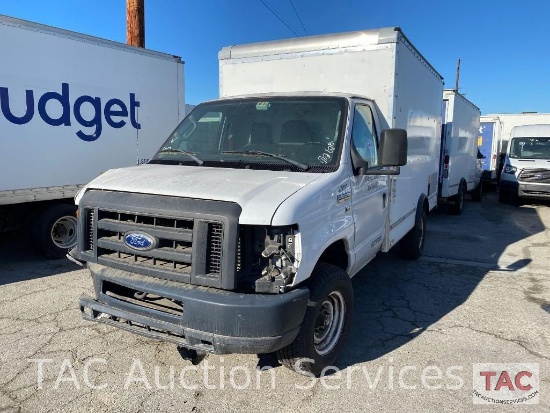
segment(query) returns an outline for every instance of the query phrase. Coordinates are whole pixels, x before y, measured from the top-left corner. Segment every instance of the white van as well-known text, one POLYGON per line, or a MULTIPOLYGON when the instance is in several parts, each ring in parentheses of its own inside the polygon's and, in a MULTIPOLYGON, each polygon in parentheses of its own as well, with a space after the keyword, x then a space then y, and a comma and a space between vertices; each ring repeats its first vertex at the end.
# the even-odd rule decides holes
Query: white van
POLYGON ((531 199, 550 199, 550 124, 538 124, 534 125, 515 126, 512 130, 501 178, 499 198, 499 202, 516 201, 520 198, 531 199))

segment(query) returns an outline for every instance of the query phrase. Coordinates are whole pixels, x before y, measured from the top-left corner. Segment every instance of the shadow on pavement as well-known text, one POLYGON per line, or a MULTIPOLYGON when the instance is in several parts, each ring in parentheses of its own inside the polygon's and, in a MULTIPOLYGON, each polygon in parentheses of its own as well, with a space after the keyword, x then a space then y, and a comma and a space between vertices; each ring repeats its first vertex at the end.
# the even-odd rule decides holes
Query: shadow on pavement
POLYGON ((54 259, 48 258, 35 251, 22 234, 16 232, 0 233, 0 286, 23 281, 60 274, 77 270, 81 268, 67 259, 54 259))
POLYGON ((429 215, 425 254, 427 258, 414 262, 402 260, 393 250, 386 254, 381 254, 352 279, 355 292, 355 309, 352 330, 346 346, 336 364, 341 368, 379 358, 408 343, 436 322, 464 303, 489 271, 496 269, 504 250, 509 263, 497 269, 513 273, 531 264, 533 260, 521 245, 521 241, 546 230, 533 206, 519 207, 498 204, 494 192, 480 203, 468 202, 462 216, 453 216, 439 211, 429 215))

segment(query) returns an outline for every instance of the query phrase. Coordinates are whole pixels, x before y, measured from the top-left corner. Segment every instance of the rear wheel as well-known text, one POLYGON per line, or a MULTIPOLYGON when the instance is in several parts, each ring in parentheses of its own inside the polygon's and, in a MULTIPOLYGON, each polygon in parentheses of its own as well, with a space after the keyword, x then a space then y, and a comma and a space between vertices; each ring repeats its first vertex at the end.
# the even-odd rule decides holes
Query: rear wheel
POLYGON ((457 195, 454 196, 454 200, 453 204, 450 205, 450 212, 455 215, 459 215, 462 214, 464 205, 465 192, 466 192, 464 183, 461 183, 459 187, 457 195))
POLYGON ((482 200, 483 192, 483 185, 481 181, 480 181, 477 187, 471 192, 472 200, 479 202, 482 200))
POLYGON ((423 253, 425 242, 426 226, 426 213, 423 207, 419 206, 421 210, 417 212, 415 226, 403 237, 399 243, 400 251, 402 257, 411 260, 417 260, 423 253))
POLYGON ((320 262, 315 268, 311 278, 307 285, 310 290, 310 299, 300 330, 294 342, 276 352, 280 362, 287 367, 299 373, 304 374, 312 373, 316 376, 320 375, 325 367, 332 365, 341 351, 350 328, 354 302, 353 291, 351 281, 347 273, 338 267, 320 262))
POLYGON ((36 248, 47 255, 56 258, 64 258, 68 251, 76 245, 77 241, 77 230, 76 205, 60 204, 51 207, 45 210, 37 216, 32 227, 32 240, 36 248))

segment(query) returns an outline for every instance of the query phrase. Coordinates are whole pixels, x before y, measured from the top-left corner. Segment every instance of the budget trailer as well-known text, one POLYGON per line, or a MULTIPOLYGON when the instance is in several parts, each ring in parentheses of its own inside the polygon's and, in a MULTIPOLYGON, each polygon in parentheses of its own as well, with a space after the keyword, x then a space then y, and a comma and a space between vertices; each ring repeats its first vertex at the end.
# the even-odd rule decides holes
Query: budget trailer
POLYGON ((0 49, 3 55, 0 70, 0 126, 2 161, 0 165, 0 231, 27 229, 35 246, 48 255, 62 258, 76 244, 77 222, 74 195, 88 182, 109 169, 146 163, 166 137, 184 117, 185 106, 183 92, 183 62, 177 57, 35 23, 0 15, 0 49))

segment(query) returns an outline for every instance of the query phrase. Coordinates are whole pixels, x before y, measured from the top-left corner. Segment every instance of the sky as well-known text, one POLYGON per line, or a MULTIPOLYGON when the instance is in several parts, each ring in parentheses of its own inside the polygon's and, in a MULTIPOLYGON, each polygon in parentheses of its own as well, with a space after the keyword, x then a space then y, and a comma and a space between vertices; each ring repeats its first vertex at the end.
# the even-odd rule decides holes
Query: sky
MULTIPOLYGON (((145 32, 147 48, 179 56, 185 61, 185 103, 194 104, 219 97, 217 52, 224 46, 312 35, 399 26, 414 45, 444 78, 446 88, 454 88, 457 60, 461 59, 459 90, 484 113, 518 113, 528 111, 550 114, 550 32, 548 28, 550 2, 529 0, 463 0, 457 1, 443 0, 209 0, 145 0, 145 32)), ((0 0, 0 14, 6 15, 125 43, 126 29, 125 0, 0 0)))

